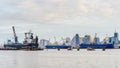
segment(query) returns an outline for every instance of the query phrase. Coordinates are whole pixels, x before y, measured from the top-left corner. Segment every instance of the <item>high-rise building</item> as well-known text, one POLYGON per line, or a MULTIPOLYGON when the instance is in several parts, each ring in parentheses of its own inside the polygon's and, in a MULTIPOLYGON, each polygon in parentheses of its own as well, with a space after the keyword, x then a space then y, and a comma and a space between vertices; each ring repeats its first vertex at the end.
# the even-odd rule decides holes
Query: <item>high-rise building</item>
POLYGON ((79 45, 80 43, 80 39, 79 34, 77 34, 73 37, 72 42, 72 44, 75 45, 79 45))
POLYGON ((116 31, 114 34, 114 43, 117 44, 119 43, 119 37, 118 39, 119 35, 116 31))
POLYGON ((90 44, 91 42, 91 36, 89 35, 85 35, 83 39, 83 44, 90 44))
POLYGON ((94 44, 100 44, 100 40, 99 37, 95 37, 94 40, 94 44))

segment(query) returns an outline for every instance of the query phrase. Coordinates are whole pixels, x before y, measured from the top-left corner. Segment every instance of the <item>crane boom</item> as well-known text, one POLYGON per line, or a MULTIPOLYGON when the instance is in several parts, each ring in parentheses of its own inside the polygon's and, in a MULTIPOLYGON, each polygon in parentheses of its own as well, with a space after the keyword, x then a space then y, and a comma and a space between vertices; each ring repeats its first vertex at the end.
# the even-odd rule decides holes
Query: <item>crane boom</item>
POLYGON ((14 36, 15 38, 16 34, 14 26, 12 28, 13 30, 14 36))
POLYGON ((16 34, 14 26, 12 27, 14 36, 15 43, 18 43, 18 39, 16 34))

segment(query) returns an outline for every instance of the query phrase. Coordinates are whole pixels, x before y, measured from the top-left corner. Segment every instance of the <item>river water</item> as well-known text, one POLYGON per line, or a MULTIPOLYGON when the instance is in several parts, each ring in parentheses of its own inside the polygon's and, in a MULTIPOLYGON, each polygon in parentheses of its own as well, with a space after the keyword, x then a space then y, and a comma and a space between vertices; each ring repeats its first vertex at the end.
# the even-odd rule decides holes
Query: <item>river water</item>
POLYGON ((58 51, 56 50, 52 50, 36 51, 0 51, 0 68, 119 68, 120 66, 120 50, 118 49, 108 50, 104 51, 100 50, 102 49, 93 51, 88 51, 85 49, 79 51, 75 50, 71 51, 63 50, 58 51))

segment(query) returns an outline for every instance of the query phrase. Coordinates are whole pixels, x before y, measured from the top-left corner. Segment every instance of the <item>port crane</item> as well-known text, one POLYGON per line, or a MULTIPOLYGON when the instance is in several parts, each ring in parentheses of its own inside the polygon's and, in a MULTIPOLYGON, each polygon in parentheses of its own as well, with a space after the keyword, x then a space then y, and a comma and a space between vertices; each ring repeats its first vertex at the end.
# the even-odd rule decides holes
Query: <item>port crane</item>
POLYGON ((15 28, 16 27, 12 26, 14 37, 15 44, 16 43, 18 43, 18 38, 16 34, 15 28))

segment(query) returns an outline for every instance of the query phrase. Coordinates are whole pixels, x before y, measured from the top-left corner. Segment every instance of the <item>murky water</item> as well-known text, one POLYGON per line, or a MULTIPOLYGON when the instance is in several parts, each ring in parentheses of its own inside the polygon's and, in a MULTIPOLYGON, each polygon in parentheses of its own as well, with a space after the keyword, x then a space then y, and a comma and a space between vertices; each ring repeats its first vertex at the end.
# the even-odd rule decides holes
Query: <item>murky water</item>
POLYGON ((71 51, 63 50, 58 51, 56 50, 52 50, 36 51, 0 51, 0 68, 119 68, 120 66, 120 50, 116 49, 117 50, 108 50, 104 51, 100 50, 93 51, 81 50, 79 51, 75 50, 71 51))

